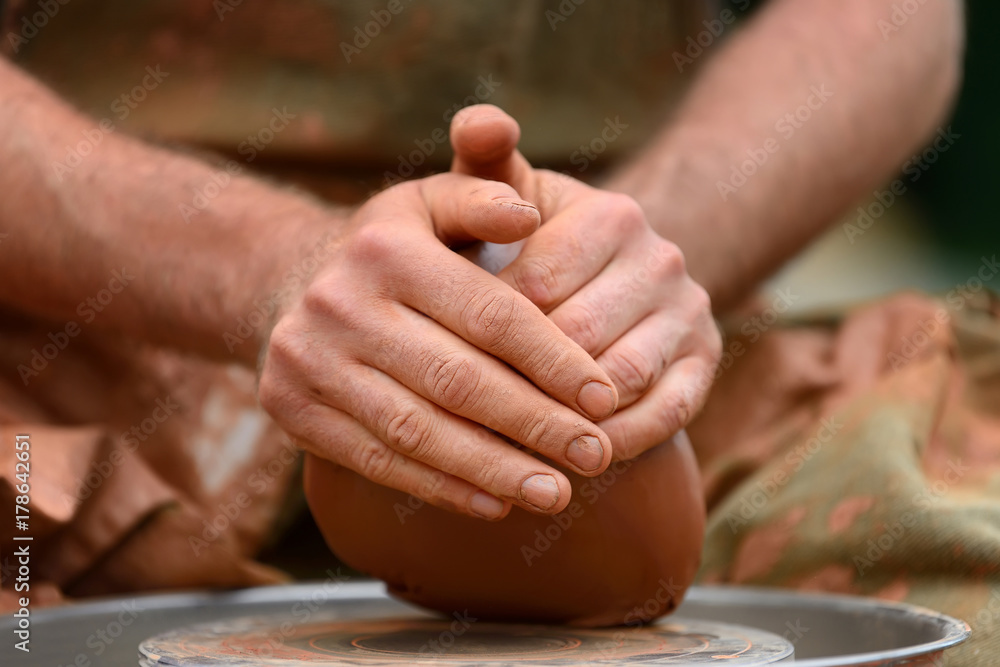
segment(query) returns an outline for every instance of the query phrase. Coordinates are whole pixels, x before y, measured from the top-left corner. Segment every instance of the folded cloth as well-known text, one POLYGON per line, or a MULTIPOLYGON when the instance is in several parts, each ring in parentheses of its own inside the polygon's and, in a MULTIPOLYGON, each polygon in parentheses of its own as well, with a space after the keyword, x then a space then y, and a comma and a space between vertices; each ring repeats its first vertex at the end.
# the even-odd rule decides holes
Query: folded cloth
POLYGON ((0 334, 0 505, 12 509, 24 470, 15 469, 16 435, 28 435, 30 497, 27 530, 19 530, 11 520, 0 525, 0 606, 11 607, 24 592, 14 593, 13 535, 32 536, 29 598, 35 607, 71 596, 124 593, 138 590, 259 585, 287 580, 283 574, 253 561, 253 556, 272 533, 280 510, 299 469, 298 450, 256 405, 253 371, 238 366, 207 362, 164 350, 148 348, 77 328, 4 313, 0 334))
POLYGON ((699 458, 710 515, 700 582, 769 586, 864 595, 922 605, 964 619, 974 630, 970 641, 948 654, 946 665, 996 665, 1000 651, 1000 300, 987 292, 950 294, 946 302, 907 293, 844 314, 799 321, 759 313, 726 339, 724 362, 707 407, 688 430, 699 458))

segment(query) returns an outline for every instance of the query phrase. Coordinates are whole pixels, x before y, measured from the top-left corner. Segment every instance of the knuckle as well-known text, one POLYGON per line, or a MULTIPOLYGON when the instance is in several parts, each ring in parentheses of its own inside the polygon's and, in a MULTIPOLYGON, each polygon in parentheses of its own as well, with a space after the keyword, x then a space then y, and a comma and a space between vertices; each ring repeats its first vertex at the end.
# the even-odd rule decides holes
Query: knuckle
POLYGON ((573 370, 572 366, 579 363, 569 351, 559 342, 559 338, 539 343, 536 347, 536 351, 526 359, 526 365, 530 370, 530 376, 536 386, 550 391, 564 383, 562 382, 567 376, 567 372, 573 370))
POLYGON ((650 251, 650 256, 647 263, 650 270, 664 277, 674 277, 686 274, 686 262, 683 252, 676 244, 658 236, 650 251))
POLYGON ((621 460, 625 461, 630 460, 642 453, 642 449, 638 443, 632 428, 622 425, 608 430, 608 434, 613 444, 613 460, 621 460))
POLYGON ((658 418, 656 422, 657 430, 655 434, 655 441, 660 442, 673 435, 686 426, 694 416, 696 409, 696 388, 691 385, 678 387, 667 396, 662 404, 662 409, 658 411, 658 418))
POLYGON ((699 318, 707 318, 713 329, 715 328, 711 321, 712 305, 710 296, 706 289, 697 283, 693 283, 693 290, 690 298, 693 307, 696 313, 699 318))
POLYGON ((402 405, 396 407, 386 423, 385 430, 387 442, 393 449, 413 458, 420 458, 427 452, 431 436, 431 431, 426 414, 415 405, 402 405))
POLYGON ((357 310, 353 295, 350 290, 338 288, 323 280, 318 280, 311 283, 302 295, 302 305, 306 313, 340 321, 349 320, 357 310))
POLYGON ((277 372, 276 367, 290 366, 296 368, 301 367, 306 355, 305 349, 306 345, 301 333, 301 328, 289 318, 284 318, 275 326, 270 335, 267 344, 267 353, 265 369, 277 372))
POLYGON ((447 476, 441 471, 437 470, 433 470, 426 475, 421 482, 417 491, 417 495, 422 498, 431 502, 443 500, 446 496, 447 482, 447 476))
POLYGON ((398 225, 394 226, 391 221, 374 220, 363 225, 354 231, 346 249, 350 258, 361 263, 384 262, 387 258, 395 256, 398 250, 400 231, 398 225))
POLYGON ((609 355, 606 362, 609 373, 624 395, 642 395, 653 385, 662 367, 663 360, 661 355, 659 366, 655 365, 633 348, 626 348, 609 355))
POLYGON ((620 193, 606 193, 608 211, 621 229, 640 229, 647 226, 645 214, 640 204, 631 196, 620 193))
POLYGON ((680 390, 674 395, 672 403, 672 408, 663 412, 662 426, 665 436, 672 435, 678 431, 689 423, 694 414, 694 410, 693 397, 689 391, 680 390))
POLYGON ((353 452, 354 468, 357 472, 371 481, 382 482, 389 479, 394 463, 395 453, 381 443, 368 440, 357 445, 353 452))
POLYGON ((580 305, 567 306, 568 314, 562 322, 562 328, 565 334, 591 355, 595 352, 602 341, 605 328, 605 324, 602 312, 595 308, 590 308, 580 305))
POLYGON ((553 412, 546 410, 539 410, 535 411, 528 411, 528 416, 519 427, 519 441, 532 450, 539 451, 545 448, 545 443, 552 439, 552 434, 556 427, 557 416, 553 412))
POLYGON ((508 349, 512 342, 509 338, 519 329, 521 314, 521 310, 512 293, 508 295, 498 288, 488 287, 470 299, 465 309, 464 318, 468 332, 472 338, 491 348, 508 349))
POLYGON ((537 306, 544 309, 553 305, 558 281, 558 275, 555 269, 546 260, 534 258, 525 262, 523 266, 513 276, 519 292, 537 306))
POLYGON ((505 494, 511 493, 504 485, 503 481, 506 476, 508 466, 506 460, 500 453, 487 455, 481 462, 476 474, 475 484, 481 488, 489 490, 497 490, 505 494))
POLYGON ((295 392, 292 386, 275 378, 272 374, 264 374, 261 378, 258 388, 258 400, 262 408, 271 415, 277 418, 279 415, 283 417, 298 411, 299 407, 295 392))
POLYGON ((480 386, 482 372, 480 367, 471 360, 466 358, 445 358, 435 357, 429 363, 425 372, 425 381, 435 398, 435 402, 442 407, 451 411, 467 406, 472 401, 480 386))

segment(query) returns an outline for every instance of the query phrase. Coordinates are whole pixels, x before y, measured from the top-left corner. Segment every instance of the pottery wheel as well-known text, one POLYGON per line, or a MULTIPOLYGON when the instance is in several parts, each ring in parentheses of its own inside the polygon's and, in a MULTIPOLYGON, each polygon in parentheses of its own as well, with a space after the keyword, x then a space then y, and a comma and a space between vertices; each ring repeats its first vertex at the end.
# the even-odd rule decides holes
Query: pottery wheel
POLYGON ((453 620, 405 619, 344 620, 343 616, 316 616, 296 625, 287 617, 256 617, 182 628, 147 639, 139 646, 143 666, 202 667, 228 665, 271 667, 302 665, 412 665, 442 663, 453 665, 580 665, 642 664, 659 665, 723 664, 736 666, 765 665, 793 658, 793 646, 779 635, 734 625, 672 618, 646 628, 581 629, 557 626, 498 624, 469 621, 457 615, 453 620))

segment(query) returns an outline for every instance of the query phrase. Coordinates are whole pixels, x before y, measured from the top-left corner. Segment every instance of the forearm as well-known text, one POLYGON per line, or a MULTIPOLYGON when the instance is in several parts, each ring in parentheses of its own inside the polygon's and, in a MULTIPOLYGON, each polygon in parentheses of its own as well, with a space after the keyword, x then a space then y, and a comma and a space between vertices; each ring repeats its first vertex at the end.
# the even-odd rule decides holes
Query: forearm
POLYGON ((0 230, 8 234, 0 246, 0 303, 49 318, 68 321, 216 357, 255 361, 264 326, 256 326, 250 336, 245 328, 233 338, 239 317, 244 319, 279 290, 293 291, 305 268, 301 258, 313 253, 322 236, 344 223, 325 208, 307 199, 177 153, 157 148, 113 132, 104 132, 95 122, 76 113, 7 62, 0 59, 0 154, 5 164, 0 175, 0 230), (67 149, 83 142, 92 148, 81 160, 67 160, 67 149))
POLYGON ((706 64, 673 121, 646 151, 609 180, 606 187, 628 193, 640 201, 657 231, 683 248, 692 276, 707 288, 717 311, 730 307, 846 210, 901 167, 909 155, 937 130, 959 85, 962 45, 961 4, 956 0, 929 0, 897 30, 883 33, 893 11, 891 0, 773 0, 706 64), (805 122, 783 120, 809 101, 812 87, 831 93, 812 98, 815 107, 805 122), (751 157, 752 150, 760 163, 744 181, 732 172, 751 157))

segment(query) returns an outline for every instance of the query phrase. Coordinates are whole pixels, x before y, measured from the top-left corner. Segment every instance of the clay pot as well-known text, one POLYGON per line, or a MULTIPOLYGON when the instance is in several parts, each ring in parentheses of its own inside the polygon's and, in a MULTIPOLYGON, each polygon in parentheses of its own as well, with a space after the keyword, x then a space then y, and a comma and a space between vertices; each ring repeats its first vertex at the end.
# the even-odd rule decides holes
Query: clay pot
POLYGON ((349 470, 313 456, 306 456, 305 489, 309 504, 328 545, 345 564, 384 580, 394 596, 447 614, 466 612, 477 619, 574 624, 579 626, 636 625, 674 610, 699 568, 706 513, 695 460, 687 437, 682 433, 632 461, 615 463, 598 478, 584 478, 562 469, 573 485, 573 499, 565 511, 555 516, 536 515, 515 507, 505 519, 493 523, 448 513, 403 493, 375 484, 349 470))

